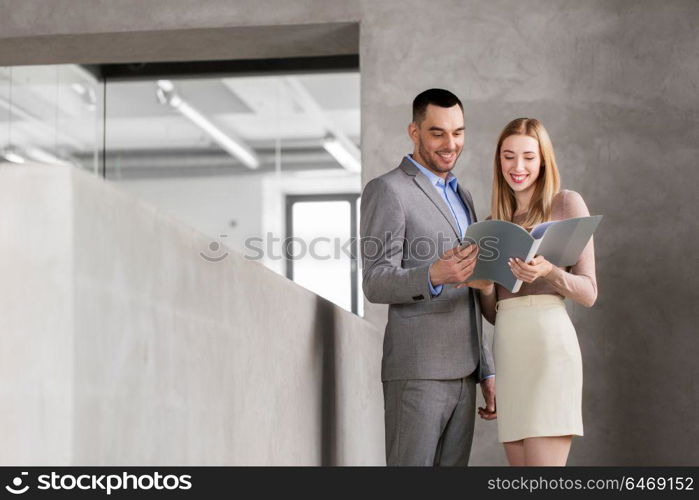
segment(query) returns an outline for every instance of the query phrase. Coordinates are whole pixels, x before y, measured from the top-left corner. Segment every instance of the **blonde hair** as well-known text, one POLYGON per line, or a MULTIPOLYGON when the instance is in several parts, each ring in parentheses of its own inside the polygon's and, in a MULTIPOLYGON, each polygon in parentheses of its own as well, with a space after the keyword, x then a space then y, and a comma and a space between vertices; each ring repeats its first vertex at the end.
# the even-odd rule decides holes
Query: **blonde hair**
POLYGON ((530 228, 542 222, 550 221, 553 198, 560 188, 560 179, 553 148, 549 135, 539 120, 527 118, 517 118, 509 123, 503 130, 500 135, 495 153, 494 164, 491 209, 492 219, 505 220, 511 222, 517 206, 514 192, 503 177, 500 156, 502 144, 507 137, 514 135, 526 135, 538 140, 541 162, 541 166, 529 207, 529 211, 526 218, 521 225, 526 228, 530 228))

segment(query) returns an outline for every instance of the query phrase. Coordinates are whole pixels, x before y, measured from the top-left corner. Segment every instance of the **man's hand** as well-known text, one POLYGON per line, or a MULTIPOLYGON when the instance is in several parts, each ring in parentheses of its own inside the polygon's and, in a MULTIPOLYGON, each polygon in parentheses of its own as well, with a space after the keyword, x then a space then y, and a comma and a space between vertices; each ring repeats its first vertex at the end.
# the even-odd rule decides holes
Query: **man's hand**
POLYGON ((437 286, 444 284, 465 282, 471 276, 476 265, 478 252, 478 246, 474 244, 470 244, 463 247, 457 246, 448 250, 437 260, 430 266, 429 275, 432 285, 437 286))
POLYGON ((513 274, 517 279, 527 283, 531 283, 540 277, 545 276, 553 270, 553 265, 542 256, 539 255, 534 258, 528 263, 516 258, 515 259, 509 258, 508 263, 513 274))
POLYGON ((481 387, 486 406, 485 408, 481 407, 478 407, 478 413, 480 417, 486 420, 492 420, 497 418, 496 409, 495 382, 495 377, 489 377, 480 382, 481 387))

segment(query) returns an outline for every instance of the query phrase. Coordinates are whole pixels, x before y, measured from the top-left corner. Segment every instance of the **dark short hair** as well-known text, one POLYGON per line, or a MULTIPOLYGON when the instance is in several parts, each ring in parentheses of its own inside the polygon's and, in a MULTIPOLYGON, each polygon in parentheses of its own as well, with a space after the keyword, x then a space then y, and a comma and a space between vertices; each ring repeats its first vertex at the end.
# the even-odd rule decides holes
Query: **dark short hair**
POLYGON ((417 95, 413 102, 413 122, 418 124, 421 123, 425 116, 427 107, 430 104, 445 108, 449 108, 458 104, 463 112, 463 106, 458 97, 451 92, 447 90, 437 88, 433 88, 424 91, 417 95))

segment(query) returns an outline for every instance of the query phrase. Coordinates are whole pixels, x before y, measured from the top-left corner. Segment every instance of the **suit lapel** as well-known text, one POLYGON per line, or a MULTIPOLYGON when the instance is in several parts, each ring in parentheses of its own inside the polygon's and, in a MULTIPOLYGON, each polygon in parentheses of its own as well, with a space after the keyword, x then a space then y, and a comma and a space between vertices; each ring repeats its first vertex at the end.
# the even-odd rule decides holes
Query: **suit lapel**
POLYGON ((450 209, 435 187, 426 176, 421 173, 407 158, 404 158, 400 166, 406 173, 413 176, 414 181, 438 209, 450 225, 459 240, 461 239, 455 219, 450 209))
POLYGON ((467 190, 463 190, 460 183, 457 186, 457 190, 459 195, 463 201, 469 212, 469 214, 472 223, 476 223, 477 219, 471 195, 467 190))

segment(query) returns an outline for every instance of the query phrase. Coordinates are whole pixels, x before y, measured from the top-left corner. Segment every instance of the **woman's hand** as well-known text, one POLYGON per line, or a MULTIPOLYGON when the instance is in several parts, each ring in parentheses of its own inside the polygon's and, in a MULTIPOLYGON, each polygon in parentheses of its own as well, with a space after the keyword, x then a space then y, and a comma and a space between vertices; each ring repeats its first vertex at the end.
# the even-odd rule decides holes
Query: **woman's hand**
POLYGON ((517 258, 512 258, 508 259, 508 264, 513 274, 517 279, 527 283, 531 283, 540 277, 544 277, 551 272, 554 266, 542 256, 538 255, 528 263, 525 262, 517 258))

